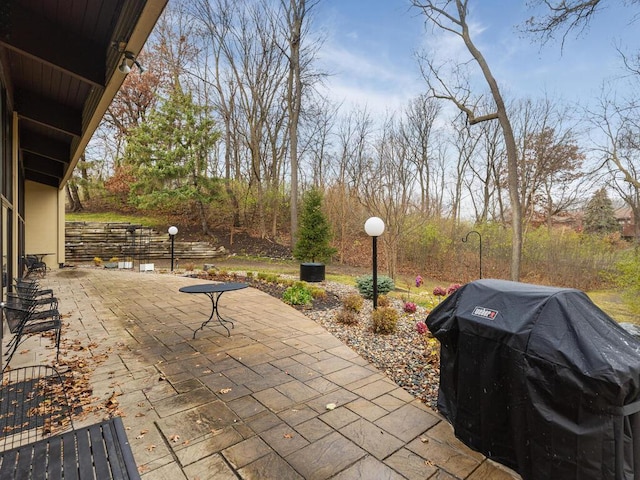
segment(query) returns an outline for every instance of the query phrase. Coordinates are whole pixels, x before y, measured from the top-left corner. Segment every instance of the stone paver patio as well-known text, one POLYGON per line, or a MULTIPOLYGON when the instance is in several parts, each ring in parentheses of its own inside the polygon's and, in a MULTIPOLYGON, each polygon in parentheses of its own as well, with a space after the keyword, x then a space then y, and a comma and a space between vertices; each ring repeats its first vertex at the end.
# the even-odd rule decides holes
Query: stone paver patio
MULTIPOLYGON (((173 480, 188 479, 302 479, 315 480, 382 479, 511 479, 520 477, 467 448, 454 437, 449 424, 305 315, 264 293, 252 288, 223 294, 220 313, 236 322, 230 338, 222 327, 207 327, 192 340, 193 333, 210 313, 211 303, 207 296, 178 293, 180 287, 205 281, 178 276, 87 268, 67 268, 50 272, 40 283, 54 289, 66 322, 63 332, 66 356, 81 355, 92 356, 94 405, 116 398, 143 479, 173 480)), ((11 366, 49 362, 53 356, 48 339, 30 338, 18 351, 11 366)), ((107 413, 100 410, 82 421, 91 424, 107 413)))

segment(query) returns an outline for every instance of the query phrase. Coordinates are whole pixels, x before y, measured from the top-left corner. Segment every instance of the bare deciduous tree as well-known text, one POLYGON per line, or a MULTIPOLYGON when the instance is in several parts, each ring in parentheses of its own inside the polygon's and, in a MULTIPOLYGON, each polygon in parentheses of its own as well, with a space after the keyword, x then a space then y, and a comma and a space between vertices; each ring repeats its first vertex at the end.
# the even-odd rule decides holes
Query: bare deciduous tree
POLYGON ((290 165, 290 188, 291 192, 290 205, 290 219, 291 247, 294 247, 297 239, 298 217, 298 172, 299 168, 298 149, 298 133, 299 121, 302 109, 303 88, 310 86, 308 82, 304 82, 304 75, 312 56, 303 46, 303 41, 308 35, 308 21, 310 12, 319 0, 280 0, 286 21, 285 35, 287 39, 288 48, 286 53, 288 60, 288 70, 286 94, 286 101, 288 117, 288 125, 290 165))
POLYGON ((481 100, 472 98, 471 89, 465 83, 450 84, 440 74, 440 68, 433 62, 425 59, 426 67, 425 78, 430 86, 430 93, 436 97, 452 102, 462 112, 466 114, 468 122, 472 125, 489 120, 498 120, 502 129, 507 155, 507 171, 512 233, 512 245, 510 275, 512 280, 519 280, 522 249, 522 216, 518 180, 518 157, 516 144, 507 109, 498 84, 484 56, 472 40, 467 17, 468 11, 468 0, 440 0, 428 1, 412 0, 412 4, 422 12, 432 26, 455 35, 461 39, 475 62, 480 69, 488 87, 496 110, 483 113, 476 111, 481 100))
POLYGON ((406 119, 400 126, 404 140, 410 150, 410 161, 415 165, 420 193, 420 211, 426 215, 434 214, 431 203, 432 189, 431 183, 436 175, 432 175, 437 150, 435 144, 434 124, 441 111, 441 106, 436 100, 425 95, 421 95, 410 101, 405 113, 406 119))
POLYGON ((588 24, 593 14, 597 11, 602 0, 563 0, 559 1, 543 0, 531 0, 530 5, 544 5, 548 13, 543 14, 537 17, 532 17, 526 21, 525 26, 526 30, 539 36, 545 42, 554 38, 556 31, 562 31, 562 44, 564 44, 566 37, 571 30, 577 30, 582 31, 588 24))
POLYGON ((339 244, 338 253, 340 262, 344 261, 345 255, 353 239, 351 235, 354 207, 358 200, 354 198, 360 191, 360 187, 365 181, 363 177, 371 156, 371 147, 373 140, 373 122, 369 113, 365 110, 353 110, 339 122, 337 129, 337 157, 332 173, 334 185, 330 187, 333 194, 325 199, 331 200, 330 215, 332 220, 335 240, 339 244))
POLYGON ((497 221, 504 222, 504 210, 502 206, 500 174, 504 167, 504 150, 499 125, 494 122, 485 122, 482 127, 477 153, 470 163, 469 167, 473 177, 468 186, 471 200, 474 210, 476 223, 484 223, 492 217, 497 221))
POLYGON ((396 120, 388 118, 382 129, 382 134, 377 143, 375 154, 363 172, 365 177, 360 190, 360 198, 370 215, 380 216, 385 222, 385 233, 382 239, 386 255, 388 276, 395 278, 397 272, 399 253, 404 235, 408 235, 416 225, 412 223, 411 212, 415 213, 417 209, 412 197, 415 189, 416 178, 414 165, 411 160, 408 145, 404 142, 396 120))
POLYGON ((300 138, 301 142, 300 157, 303 162, 300 166, 300 171, 302 175, 302 183, 321 189, 328 185, 329 179, 330 162, 335 159, 334 137, 338 108, 327 99, 315 95, 308 103, 305 112, 305 117, 301 127, 300 138))
POLYGON ((469 166, 476 153, 476 149, 481 137, 481 131, 477 130, 473 131, 463 117, 459 115, 452 124, 454 131, 454 135, 452 136, 451 149, 456 152, 456 157, 455 174, 450 185, 452 202, 450 215, 452 220, 454 230, 460 220, 463 188, 469 170, 469 166))
MULTIPOLYGON (((542 7, 545 13, 538 16, 533 16, 525 22, 524 30, 539 37, 543 43, 552 40, 559 31, 562 35, 561 45, 564 45, 567 36, 571 31, 576 31, 578 35, 587 27, 593 17, 604 5, 615 3, 610 0, 529 0, 530 7, 542 7)), ((640 0, 624 0, 627 5, 640 4, 640 0)))
POLYGON ((602 165, 608 173, 609 183, 621 196, 633 213, 635 229, 635 241, 640 242, 640 143, 638 139, 640 135, 640 107, 637 103, 632 101, 621 105, 614 99, 603 96, 597 111, 590 112, 591 121, 600 132, 603 138, 596 147, 602 161, 602 165))
POLYGON ((271 232, 274 233, 278 216, 278 193, 282 180, 287 140, 283 132, 285 128, 286 108, 283 101, 286 84, 288 66, 281 46, 284 42, 280 36, 279 13, 273 3, 261 0, 236 2, 227 0, 198 0, 194 5, 194 16, 208 35, 214 58, 214 72, 211 77, 225 79, 217 85, 218 92, 224 92, 226 140, 230 142, 224 147, 231 150, 226 160, 247 158, 246 182, 255 192, 256 218, 254 222, 262 238, 267 237, 269 211, 271 215, 271 232))
POLYGON ((552 217, 570 206, 576 199, 577 192, 574 183, 578 178, 584 156, 579 148, 573 130, 564 124, 570 116, 566 110, 560 110, 556 103, 547 98, 536 102, 528 99, 516 105, 512 116, 519 141, 519 167, 521 202, 523 213, 529 222, 536 217, 550 222, 552 217))
MULTIPOLYGON (((604 164, 613 178, 613 184, 626 201, 633 203, 634 194, 628 197, 626 188, 619 188, 621 179, 631 190, 638 188, 639 182, 634 163, 629 161, 628 150, 623 154, 624 124, 629 125, 630 118, 624 112, 634 102, 629 102, 621 107, 617 107, 611 99, 606 97, 601 100, 600 110, 592 115, 596 128, 604 133, 609 145, 600 145, 598 148, 604 156, 604 164)), ((561 46, 564 46, 565 39, 570 32, 575 31, 579 36, 596 16, 598 10, 614 3, 610 0, 531 0, 530 5, 534 7, 542 7, 545 13, 530 18, 524 26, 524 30, 537 36, 544 42, 554 39, 557 32, 562 32, 561 46)), ((626 69, 634 75, 640 75, 640 54, 636 52, 628 54, 617 48, 626 69)), ((640 0, 625 0, 624 5, 630 8, 640 6, 640 0)), ((638 18, 638 12, 633 16, 629 16, 634 23, 638 18)))

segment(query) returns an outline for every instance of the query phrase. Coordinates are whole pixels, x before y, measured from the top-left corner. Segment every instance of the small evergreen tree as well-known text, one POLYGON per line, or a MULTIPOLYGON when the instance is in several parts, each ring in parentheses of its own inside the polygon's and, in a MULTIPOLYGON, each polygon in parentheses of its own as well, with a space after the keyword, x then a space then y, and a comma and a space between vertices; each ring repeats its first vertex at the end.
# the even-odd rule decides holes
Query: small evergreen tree
POLYGON ((328 261, 337 250, 330 246, 331 234, 330 227, 322 210, 322 195, 320 191, 316 189, 312 189, 305 194, 303 198, 298 234, 298 238, 293 251, 293 257, 300 261, 306 261, 310 260, 313 262, 319 261, 324 262, 328 261))
POLYGON ((596 192, 587 204, 585 209, 584 228, 586 233, 606 234, 619 231, 620 227, 615 217, 614 211, 612 203, 607 194, 606 190, 603 188, 596 192))

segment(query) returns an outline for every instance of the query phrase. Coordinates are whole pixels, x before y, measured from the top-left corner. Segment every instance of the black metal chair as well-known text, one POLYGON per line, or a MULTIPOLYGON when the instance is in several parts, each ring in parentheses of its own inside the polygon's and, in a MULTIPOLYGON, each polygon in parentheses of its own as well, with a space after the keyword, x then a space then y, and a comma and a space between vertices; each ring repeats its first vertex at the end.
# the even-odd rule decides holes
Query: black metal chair
POLYGON ((26 277, 33 273, 38 273, 42 276, 46 275, 47 266, 45 262, 41 261, 34 255, 26 255, 24 258, 24 264, 27 270, 26 277))
POLYGON ((3 372, 0 388, 0 452, 40 440, 68 429, 73 429, 72 412, 65 393, 63 379, 54 367, 39 365, 35 366, 23 367, 3 372))
POLYGON ((49 288, 45 289, 41 289, 37 281, 38 280, 21 278, 15 278, 13 288, 15 292, 20 294, 24 294, 36 297, 47 296, 53 296, 53 290, 49 288))
POLYGON ((15 284, 14 291, 7 293, 7 302, 23 308, 27 308, 31 306, 37 306, 35 307, 45 306, 50 309, 57 308, 57 298, 53 296, 53 289, 40 289, 37 283, 20 282, 15 284))
POLYGON ((57 307, 57 299, 56 301, 55 308, 51 308, 42 310, 38 310, 35 304, 25 307, 18 304, 14 304, 5 302, 0 303, 0 308, 13 337, 7 346, 8 350, 6 354, 8 356, 3 371, 7 368, 20 343, 26 339, 29 335, 51 331, 55 331, 56 361, 59 357, 62 320, 57 307))

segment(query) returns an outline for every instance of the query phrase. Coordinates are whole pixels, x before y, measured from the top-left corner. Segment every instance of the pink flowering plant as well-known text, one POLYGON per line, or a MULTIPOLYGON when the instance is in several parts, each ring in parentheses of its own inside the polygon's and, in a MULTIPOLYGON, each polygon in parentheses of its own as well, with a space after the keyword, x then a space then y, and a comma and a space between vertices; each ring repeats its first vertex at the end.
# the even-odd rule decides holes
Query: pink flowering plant
POLYGON ((408 301, 404 303, 404 307, 403 308, 404 312, 409 313, 415 313, 417 309, 417 305, 413 302, 408 301))
MULTIPOLYGON (((428 311, 436 306, 446 297, 457 291, 462 286, 458 283, 451 283, 448 287, 442 286, 436 286, 432 291, 432 296, 427 300, 419 301, 420 305, 425 305, 428 311)), ((415 313, 417 305, 411 301, 411 290, 414 286, 419 289, 426 284, 421 274, 417 274, 414 280, 414 284, 411 284, 409 280, 406 285, 407 291, 407 295, 404 299, 404 312, 409 313, 415 313)), ((428 295, 428 292, 423 292, 427 295, 428 295)), ((419 292, 417 296, 421 296, 419 292)))
POLYGON ((436 296, 435 305, 439 304, 442 299, 447 296, 457 291, 462 286, 458 283, 454 283, 446 287, 441 286, 437 286, 434 288, 432 293, 435 298, 436 296))
MULTIPOLYGON (((411 301, 411 292, 412 286, 410 282, 407 282, 407 295, 404 299, 404 303, 403 308, 404 312, 411 314, 417 312, 417 304, 411 301)), ((414 282, 416 288, 420 288, 423 285, 424 281, 421 275, 418 274, 415 278, 414 282)))
POLYGON ((425 322, 421 321, 417 322, 415 327, 417 332, 421 335, 426 335, 429 331, 427 326, 425 322))
POLYGON ((438 297, 447 295, 447 290, 440 286, 438 286, 434 288, 433 293, 434 296, 438 297))

